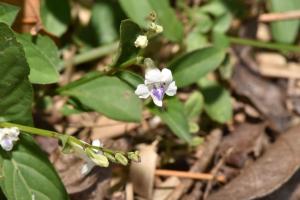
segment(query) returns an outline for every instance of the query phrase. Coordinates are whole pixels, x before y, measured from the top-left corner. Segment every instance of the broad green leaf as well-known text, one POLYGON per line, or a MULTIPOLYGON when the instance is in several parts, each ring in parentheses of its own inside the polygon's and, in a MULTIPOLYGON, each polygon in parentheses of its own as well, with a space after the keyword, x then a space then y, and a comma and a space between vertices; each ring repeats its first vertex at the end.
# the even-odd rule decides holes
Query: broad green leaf
POLYGON ((141 30, 137 24, 130 20, 124 20, 121 22, 120 29, 120 40, 119 49, 113 65, 113 66, 118 67, 119 67, 127 61, 136 57, 140 49, 135 47, 134 43, 137 37, 141 32, 141 30))
POLYGON ((223 33, 227 32, 230 27, 232 21, 232 17, 233 18, 231 13, 227 12, 227 13, 217 18, 217 19, 214 25, 213 30, 215 32, 223 33))
POLYGON ((179 20, 178 20, 174 11, 169 4, 169 0, 119 0, 121 6, 128 16, 142 27, 147 28, 149 22, 147 22, 147 18, 152 10, 157 14, 158 22, 162 25, 164 29, 163 33, 166 37, 172 41, 181 41, 183 36, 183 27, 179 20))
POLYGON ((18 43, 13 33, 6 24, 0 22, 0 72, 1 76, 0 83, 0 121, 12 121, 17 123, 26 124, 31 124, 32 122, 31 112, 32 96, 32 89, 27 77, 29 73, 29 70, 21 44, 18 43))
POLYGON ((101 0, 97 0, 94 4, 92 8, 91 19, 91 26, 93 27, 93 31, 97 34, 95 35, 100 39, 99 44, 105 44, 110 43, 114 41, 118 38, 118 30, 116 29, 115 22, 117 20, 115 15, 117 14, 115 9, 116 9, 113 1, 101 0))
POLYGON ((59 75, 56 69, 60 62, 58 55, 58 51, 56 46, 50 38, 46 36, 39 36, 34 40, 28 35, 18 35, 17 40, 23 45, 25 53, 26 58, 30 68, 30 72, 29 77, 31 83, 41 84, 45 84, 54 83, 58 81, 59 75))
POLYGON ((185 40, 187 51, 188 52, 194 51, 194 50, 206 47, 210 45, 208 41, 207 37, 198 31, 196 30, 194 30, 188 34, 185 40))
POLYGON ((193 20, 195 21, 196 25, 195 29, 200 32, 203 33, 207 33, 211 29, 213 25, 213 21, 209 15, 203 12, 198 9, 193 12, 193 20))
POLYGON ((42 0, 40 9, 42 22, 43 22, 43 26, 47 29, 46 30, 59 37, 64 33, 65 33, 67 29, 71 19, 71 14, 69 2, 68 0, 42 0))
POLYGON ((39 148, 34 142, 31 136, 27 136, 22 134, 21 139, 12 152, 6 152, 0 149, 2 171, 4 178, 4 186, 8 200, 22 200, 29 199, 48 200, 50 199, 65 200, 69 199, 63 185, 50 162, 48 161, 47 157, 39 148))
POLYGON ((189 127, 187 117, 185 113, 184 107, 182 103, 176 98, 171 98, 167 100, 167 103, 165 108, 161 108, 155 107, 150 108, 150 111, 157 115, 161 118, 163 122, 167 124, 168 126, 173 132, 176 135, 180 138, 187 142, 191 142, 192 137, 189 131, 189 127))
MULTIPOLYGON (((31 136, 22 133, 19 140, 15 146, 12 152, 6 152, 0 148, 1 181, 0 181, 1 187, 5 194, 8 200, 20 200, 35 199, 44 200, 55 199, 62 200, 69 199, 63 185, 50 162, 48 161, 47 157, 34 142, 31 136)), ((0 72, 3 76, 0 82, 0 120, 28 125, 32 125, 31 105, 32 107, 32 89, 28 79, 29 69, 21 44, 17 42, 14 34, 7 25, 0 23, 0 72)))
POLYGON ((13 5, 0 2, 0 22, 2 22, 8 24, 10 26, 12 25, 20 9, 17 7, 13 5))
POLYGON ((204 103, 204 99, 202 94, 200 92, 196 91, 194 92, 193 92, 185 103, 184 105, 184 109, 187 117, 192 120, 195 119, 197 119, 200 115, 202 111, 204 103))
POLYGON ((164 30, 163 33, 166 37, 172 41, 177 42, 181 41, 183 36, 183 27, 180 21, 178 20, 176 15, 174 11, 171 7, 168 0, 149 0, 149 2, 152 8, 156 13, 158 18, 159 23, 163 26, 164 30))
POLYGON ((139 84, 143 84, 144 81, 142 77, 139 75, 130 71, 121 71, 116 74, 120 79, 129 84, 132 88, 136 89, 139 84))
POLYGON ((193 83, 197 82, 200 78, 204 76, 208 73, 216 69, 222 62, 225 56, 225 49, 218 49, 213 47, 209 47, 190 52, 176 59, 171 62, 170 67, 173 72, 173 75, 176 81, 177 86, 180 87, 186 86, 193 83))
POLYGON ((132 20, 140 26, 144 28, 147 28, 148 24, 147 22, 147 18, 149 15, 153 10, 150 4, 149 4, 148 0, 119 0, 119 2, 122 8, 130 19, 132 20))
POLYGON ((216 1, 211 1, 204 5, 205 6, 200 7, 200 10, 203 12, 208 13, 216 17, 222 16, 224 14, 228 11, 228 9, 224 3, 223 1, 215 0, 216 1))
POLYGON ((231 97, 229 91, 227 90, 216 82, 204 79, 202 79, 197 83, 200 85, 202 94, 203 94, 204 98, 205 105, 204 106, 205 111, 211 119, 220 123, 224 123, 229 121, 230 120, 231 120, 233 114, 233 110, 231 102, 231 97))
MULTIPOLYGON (((291 20, 272 22, 271 25, 271 30, 273 38, 278 42, 285 43, 293 43, 298 35, 299 31, 300 20, 294 19, 296 20, 291 20)), ((280 0, 270 0, 269 3, 269 10, 272 12, 283 12, 295 10, 299 10, 300 8, 299 4, 299 0, 290 0, 286 1, 280 0)))
POLYGON ((88 78, 83 81, 80 80, 75 82, 70 86, 68 85, 60 90, 61 94, 71 96, 79 100, 81 104, 91 109, 101 113, 113 119, 124 121, 132 121, 136 122, 140 121, 141 117, 141 102, 138 98, 134 93, 131 87, 117 78, 113 77, 99 75, 88 78))

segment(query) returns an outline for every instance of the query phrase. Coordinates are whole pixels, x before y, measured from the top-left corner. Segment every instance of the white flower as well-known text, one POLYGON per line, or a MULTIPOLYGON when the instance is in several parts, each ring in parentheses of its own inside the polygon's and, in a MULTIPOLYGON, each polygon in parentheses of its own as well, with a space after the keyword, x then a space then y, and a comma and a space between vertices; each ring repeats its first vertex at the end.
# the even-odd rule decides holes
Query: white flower
POLYGON ((139 35, 135 41, 134 43, 135 47, 139 48, 137 47, 143 48, 147 47, 148 43, 148 41, 147 36, 143 35, 139 35))
POLYGON ((163 32, 163 27, 162 26, 157 24, 153 22, 151 22, 149 26, 149 29, 155 32, 155 33, 159 33, 163 32))
POLYGON ((18 128, 16 127, 13 127, 9 128, 0 128, 0 144, 2 148, 6 151, 11 151, 13 147, 15 140, 16 142, 19 138, 18 137, 20 132, 18 128))
MULTIPOLYGON (((86 156, 86 154, 83 155, 85 156, 81 156, 86 162, 81 169, 81 174, 85 175, 87 174, 97 165, 104 167, 107 167, 109 164, 108 159, 103 155, 102 151, 98 150, 91 150, 93 151, 88 153, 93 155, 86 156)), ((97 147, 101 147, 103 146, 100 140, 93 140, 92 143, 92 145, 97 147)))
POLYGON ((157 106, 162 107, 162 101, 165 94, 169 96, 173 96, 176 94, 177 88, 173 79, 171 71, 165 67, 161 72, 158 68, 154 68, 147 71, 146 71, 144 84, 140 84, 138 85, 136 91, 135 89, 135 94, 139 96, 139 98, 147 98, 150 96, 152 97, 153 101, 157 106))

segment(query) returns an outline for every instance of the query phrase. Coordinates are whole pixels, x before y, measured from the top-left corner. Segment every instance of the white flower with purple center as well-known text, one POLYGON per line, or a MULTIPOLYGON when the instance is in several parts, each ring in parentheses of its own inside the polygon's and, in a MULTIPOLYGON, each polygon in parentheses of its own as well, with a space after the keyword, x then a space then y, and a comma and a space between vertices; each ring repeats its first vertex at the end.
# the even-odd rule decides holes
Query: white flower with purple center
POLYGON ((165 94, 169 96, 173 96, 176 94, 177 88, 173 79, 171 71, 165 67, 161 72, 158 68, 154 68, 147 71, 146 71, 144 84, 140 84, 138 85, 136 91, 135 89, 135 94, 139 96, 139 98, 143 98, 145 99, 151 96, 155 105, 162 107, 162 101, 165 94))
POLYGON ((18 140, 19 139, 18 137, 20 132, 18 128, 16 127, 13 127, 9 128, 0 128, 0 144, 2 148, 6 151, 11 151, 13 148, 14 142, 18 140))

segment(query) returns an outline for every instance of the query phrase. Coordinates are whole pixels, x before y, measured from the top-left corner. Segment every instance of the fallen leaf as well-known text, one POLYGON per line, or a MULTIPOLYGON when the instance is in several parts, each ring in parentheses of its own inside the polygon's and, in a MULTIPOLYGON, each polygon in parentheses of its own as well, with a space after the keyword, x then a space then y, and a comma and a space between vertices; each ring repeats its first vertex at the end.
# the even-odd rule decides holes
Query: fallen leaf
POLYGON ((209 196, 208 200, 218 200, 222 199, 231 200, 249 200, 262 197, 269 194, 274 191, 280 187, 290 179, 300 167, 300 140, 298 139, 300 130, 300 126, 296 126, 280 136, 274 144, 270 146, 267 152, 259 159, 251 165, 242 171, 242 173, 218 191, 209 196))
POLYGON ((268 81, 262 78, 257 74, 251 71, 243 65, 238 65, 240 66, 235 67, 233 78, 233 86, 239 95, 246 96, 255 106, 268 120, 271 127, 276 130, 280 132, 286 130, 290 125, 290 120, 291 116, 285 107, 285 98, 284 93, 279 87, 268 81))

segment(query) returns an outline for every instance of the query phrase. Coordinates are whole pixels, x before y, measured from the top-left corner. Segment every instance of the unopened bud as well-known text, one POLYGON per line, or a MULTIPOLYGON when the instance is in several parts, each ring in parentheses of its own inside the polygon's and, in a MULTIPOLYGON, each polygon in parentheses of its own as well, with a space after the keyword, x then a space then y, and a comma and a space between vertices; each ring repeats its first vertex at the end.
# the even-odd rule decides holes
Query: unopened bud
POLYGON ((115 156, 115 160, 116 158, 117 162, 125 166, 128 164, 128 159, 121 153, 116 153, 115 156))

